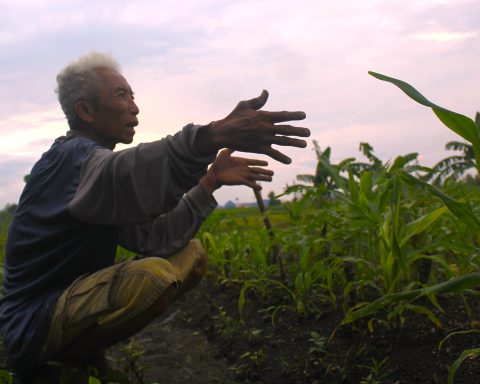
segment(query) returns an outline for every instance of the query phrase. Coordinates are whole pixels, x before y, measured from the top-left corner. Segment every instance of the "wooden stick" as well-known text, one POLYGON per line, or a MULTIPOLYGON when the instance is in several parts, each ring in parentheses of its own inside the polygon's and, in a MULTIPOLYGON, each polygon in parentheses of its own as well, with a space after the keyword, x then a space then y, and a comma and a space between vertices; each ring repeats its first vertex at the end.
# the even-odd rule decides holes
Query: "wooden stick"
POLYGON ((281 255, 281 249, 279 245, 275 243, 275 234, 272 227, 271 222, 267 214, 262 196, 260 190, 254 189, 254 193, 256 198, 257 204, 262 215, 264 224, 268 232, 270 238, 273 244, 273 248, 272 263, 278 263, 280 271, 281 279, 285 281, 285 275, 283 267, 283 261, 281 255))

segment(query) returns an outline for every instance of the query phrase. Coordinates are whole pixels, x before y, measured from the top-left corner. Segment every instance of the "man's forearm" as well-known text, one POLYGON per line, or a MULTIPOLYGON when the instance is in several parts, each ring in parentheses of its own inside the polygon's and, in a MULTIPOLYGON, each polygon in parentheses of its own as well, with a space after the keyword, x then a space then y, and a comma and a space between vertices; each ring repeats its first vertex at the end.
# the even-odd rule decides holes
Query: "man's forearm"
POLYGON ((125 248, 132 251, 143 255, 167 257, 175 253, 185 246, 189 240, 193 238, 203 222, 206 218, 216 207, 217 203, 214 197, 201 186, 197 186, 185 194, 175 208, 166 214, 160 216, 152 222, 144 224, 132 226, 124 226, 119 229, 119 244, 125 248))
POLYGON ((182 195, 196 185, 205 174, 208 164, 214 160, 208 157, 200 158, 192 152, 195 132, 191 127, 187 126, 181 132, 161 140, 149 143, 140 144, 136 147, 114 152, 104 149, 94 150, 83 164, 78 188, 74 197, 69 206, 70 214, 83 221, 109 225, 122 225, 149 221, 161 214, 168 212, 176 206, 182 195))

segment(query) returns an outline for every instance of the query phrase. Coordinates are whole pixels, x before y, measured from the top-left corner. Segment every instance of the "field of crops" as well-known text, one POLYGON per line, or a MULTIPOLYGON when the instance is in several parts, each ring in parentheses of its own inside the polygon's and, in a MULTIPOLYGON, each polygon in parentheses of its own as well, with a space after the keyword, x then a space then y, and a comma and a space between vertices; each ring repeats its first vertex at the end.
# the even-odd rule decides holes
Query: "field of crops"
MULTIPOLYGON (((478 203, 480 196, 477 184, 446 180, 440 189, 427 184, 413 173, 420 169, 413 154, 399 157, 389 164, 383 164, 369 152, 370 163, 361 165, 362 171, 356 174, 353 161, 348 166, 329 164, 327 152, 319 152, 320 169, 315 186, 303 187, 303 196, 296 201, 277 207, 271 212, 274 236, 263 226, 262 217, 251 211, 219 211, 206 222, 199 235, 210 257, 211 270, 217 283, 238 289, 237 307, 239 319, 246 313, 252 316, 249 305, 266 315, 273 325, 288 312, 300 319, 321 319, 311 327, 311 337, 322 343, 334 342, 338 332, 356 332, 359 338, 390 335, 393 349, 395 334, 412 326, 411 320, 420 318, 439 337, 437 347, 441 348, 441 342, 464 332, 477 333, 478 309, 469 307, 478 302, 476 288, 480 280, 480 259, 478 249, 478 203), (443 323, 444 312, 452 307, 467 327, 459 329, 443 323), (322 327, 322 318, 333 312, 339 321, 329 334, 320 335, 315 330, 322 327), (341 167, 347 169, 345 177, 339 172, 341 167), (275 246, 281 249, 275 260, 275 246)), ((462 361, 480 352, 472 342, 471 348, 461 352, 449 364, 451 378, 462 361)), ((329 382, 340 382, 344 379, 324 367, 326 376, 332 375, 329 382)), ((387 355, 381 356, 377 351, 374 358, 377 365, 384 361, 387 355)))
POLYGON ((480 182, 476 165, 480 151, 480 119, 478 113, 476 122, 432 104, 407 84, 374 74, 401 87, 409 96, 432 109, 439 118, 467 142, 451 142, 448 148, 462 151, 430 169, 419 164, 416 153, 405 154, 387 162, 380 161, 368 143, 360 143, 360 150, 366 162, 350 158, 335 164, 331 162, 331 149, 316 145, 317 167, 310 175, 298 175, 298 183, 284 191, 289 202, 269 207, 263 216, 256 208, 218 209, 203 225, 198 235, 209 255, 210 267, 204 287, 208 292, 204 297, 210 309, 203 319, 202 328, 220 347, 231 363, 237 382, 284 383, 478 383, 480 371, 480 303, 478 287, 480 282, 480 182), (266 228, 264 221, 268 216, 272 227, 266 228))
MULTIPOLYGON (((269 319, 274 327, 287 312, 295 315, 296 319, 310 319, 311 330, 303 380, 310 382, 360 382, 359 373, 363 383, 388 382, 477 383, 479 371, 478 358, 480 351, 478 343, 478 288, 480 281, 479 235, 480 231, 478 160, 480 153, 480 116, 477 112, 476 121, 434 105, 408 84, 377 74, 371 74, 398 86, 414 100, 431 108, 444 124, 468 142, 450 142, 446 148, 461 150, 462 154, 447 158, 431 170, 419 164, 416 153, 405 154, 385 163, 376 157, 372 147, 366 143, 360 143, 360 150, 369 161, 357 162, 353 157, 332 165, 330 148, 322 149, 316 144, 318 164, 315 174, 298 176, 303 185, 292 186, 287 193, 301 193, 301 197, 269 212, 273 223, 271 231, 264 228, 260 217, 248 212, 218 212, 203 227, 199 235, 209 254, 215 279, 221 284, 238 287, 238 315, 241 320, 253 316, 249 305, 269 319), (422 333, 436 334, 432 347, 438 363, 435 367, 437 379, 431 378, 427 381, 386 379, 388 362, 399 343, 399 335, 419 336, 411 342, 420 350, 422 333), (362 343, 354 347, 356 341, 351 341, 351 349, 345 348, 332 361, 328 344, 334 345, 337 337, 353 332, 362 343), (334 313, 339 322, 326 333, 321 320, 334 313), (379 350, 366 352, 366 338, 384 341, 379 350), (463 338, 461 350, 445 347, 454 340, 463 338), (364 370, 346 369, 351 363, 364 370), (448 356, 448 361, 441 361, 441 354, 448 356), (465 177, 470 168, 474 173, 465 177)), ((249 351, 247 357, 259 360, 258 351, 249 351)))

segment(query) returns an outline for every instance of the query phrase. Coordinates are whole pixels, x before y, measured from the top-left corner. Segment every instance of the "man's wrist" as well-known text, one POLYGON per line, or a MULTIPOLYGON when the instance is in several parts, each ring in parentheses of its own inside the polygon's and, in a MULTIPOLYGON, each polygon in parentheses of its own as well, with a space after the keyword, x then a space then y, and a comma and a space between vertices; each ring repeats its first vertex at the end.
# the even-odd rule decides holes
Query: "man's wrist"
POLYGON ((222 140, 221 129, 219 129, 219 121, 213 121, 207 125, 199 127, 195 139, 195 152, 200 155, 205 157, 210 156, 216 154, 219 150, 225 146, 222 140))
POLYGON ((222 186, 221 185, 215 177, 209 172, 205 175, 205 176, 201 178, 199 182, 208 193, 211 194, 217 189, 218 189, 222 186))

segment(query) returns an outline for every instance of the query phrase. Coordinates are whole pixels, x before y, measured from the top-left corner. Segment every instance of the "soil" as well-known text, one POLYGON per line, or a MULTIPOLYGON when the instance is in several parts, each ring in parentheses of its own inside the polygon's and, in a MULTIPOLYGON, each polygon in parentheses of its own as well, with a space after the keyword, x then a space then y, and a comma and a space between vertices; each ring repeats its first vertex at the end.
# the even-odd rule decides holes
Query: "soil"
MULTIPOLYGON (((143 330, 132 341, 114 347, 108 352, 109 361, 121 369, 129 371, 131 383, 144 384, 160 383, 171 384, 242 383, 289 384, 302 383, 321 384, 325 383, 360 384, 447 384, 448 369, 464 350, 480 347, 480 333, 477 329, 480 321, 480 298, 453 296, 438 299, 443 313, 427 302, 417 303, 430 308, 440 321, 442 328, 438 327, 424 315, 407 310, 394 327, 379 319, 368 324, 365 320, 348 326, 338 327, 344 315, 341 308, 326 307, 314 316, 300 316, 289 308, 272 312, 282 303, 288 302, 288 298, 269 294, 269 303, 253 293, 248 295, 242 319, 240 319, 238 309, 239 286, 227 286, 206 278, 196 289, 177 301, 166 315, 143 330)), ((467 384, 480 383, 480 356, 466 358, 456 372, 454 383, 467 384)))

